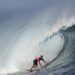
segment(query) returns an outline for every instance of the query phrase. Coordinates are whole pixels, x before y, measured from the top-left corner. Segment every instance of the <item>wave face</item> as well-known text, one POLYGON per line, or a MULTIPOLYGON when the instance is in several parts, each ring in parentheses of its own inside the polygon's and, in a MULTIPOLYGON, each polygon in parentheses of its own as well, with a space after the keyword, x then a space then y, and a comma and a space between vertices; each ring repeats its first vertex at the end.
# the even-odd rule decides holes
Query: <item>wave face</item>
POLYGON ((50 75, 75 75, 75 59, 74 61, 75 55, 75 25, 73 25, 73 26, 66 29, 64 30, 62 29, 58 32, 61 33, 63 35, 64 39, 64 45, 62 49, 55 60, 52 62, 48 68, 47 71, 48 73, 49 71, 50 75), (51 66, 52 64, 52 68, 49 68, 51 66), (54 67, 53 68, 53 66, 54 66, 54 67))
MULTIPOLYGON (((75 55, 75 25, 71 27, 70 27, 64 30, 62 29, 58 32, 61 33, 63 35, 64 39, 64 45, 62 49, 55 60, 53 61, 52 62, 48 67, 47 70, 44 71, 48 74, 44 74, 46 75, 75 75, 75 59, 74 61, 75 55), (52 66, 50 69, 51 64, 52 66), (54 66, 54 67, 53 68, 53 66, 54 66), (51 74, 49 74, 49 73, 50 73, 51 74)), ((39 75, 41 75, 40 73, 39 75)))
MULTIPOLYGON (((63 47, 55 58, 50 62, 49 63, 46 68, 43 69, 39 72, 34 72, 31 74, 25 74, 28 75, 37 75, 35 74, 40 75, 75 75, 75 59, 74 61, 75 57, 75 25, 72 26, 65 29, 60 29, 58 33, 52 37, 52 38, 50 39, 55 38, 53 37, 58 35, 62 38, 64 38, 64 43, 63 47)), ((9 74, 12 75, 24 75, 24 73, 16 73, 14 74, 9 74)), ((44 39, 44 43, 49 41, 49 40, 47 37, 45 41, 44 39)))

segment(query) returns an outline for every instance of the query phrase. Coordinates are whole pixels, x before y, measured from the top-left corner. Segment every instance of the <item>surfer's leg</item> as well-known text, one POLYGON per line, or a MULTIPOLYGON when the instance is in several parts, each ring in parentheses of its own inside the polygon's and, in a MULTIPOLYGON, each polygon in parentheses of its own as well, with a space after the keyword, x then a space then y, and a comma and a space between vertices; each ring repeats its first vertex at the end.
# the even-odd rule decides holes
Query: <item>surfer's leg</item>
POLYGON ((34 67, 35 68, 36 68, 38 64, 36 60, 33 61, 33 65, 31 69, 32 71, 34 67))
POLYGON ((35 65, 34 64, 31 68, 31 72, 32 71, 35 65))
POLYGON ((37 65, 35 65, 34 68, 37 68, 37 65))
POLYGON ((33 59, 33 67, 32 65, 31 70, 33 69, 35 65, 35 61, 33 59))
POLYGON ((38 65, 33 65, 31 69, 32 72, 37 66, 38 65))
POLYGON ((31 71, 35 69, 36 67, 37 69, 37 65, 33 65, 31 69, 31 71))

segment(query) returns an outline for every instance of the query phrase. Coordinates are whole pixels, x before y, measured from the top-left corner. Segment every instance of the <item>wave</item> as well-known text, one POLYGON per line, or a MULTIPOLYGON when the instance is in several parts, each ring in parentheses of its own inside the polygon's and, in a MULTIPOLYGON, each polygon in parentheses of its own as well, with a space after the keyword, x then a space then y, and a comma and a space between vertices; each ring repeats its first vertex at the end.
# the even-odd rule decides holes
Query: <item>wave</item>
MULTIPOLYGON (((61 49, 59 48, 61 50, 57 51, 57 55, 50 61, 46 67, 39 72, 35 72, 30 75, 37 75, 35 74, 42 75, 75 75, 75 59, 74 61, 75 55, 75 25, 72 26, 65 29, 60 29, 56 35, 55 35, 51 38, 49 37, 44 40, 39 47, 40 49, 40 47, 43 48, 44 47, 45 48, 44 46, 46 45, 47 48, 48 43, 50 45, 49 41, 52 42, 49 40, 52 40, 52 38, 60 36, 62 40, 63 38, 64 42, 61 49)), ((12 75, 24 75, 25 72, 17 72, 19 73, 9 74, 12 75)), ((49 57, 48 58, 51 56, 49 55, 48 54, 49 57)), ((59 45, 58 48, 60 45, 59 43, 59 45)), ((26 75, 28 75, 27 73, 26 75)))
MULTIPOLYGON (((64 38, 64 45, 62 49, 59 53, 57 57, 48 64, 48 68, 44 71, 47 73, 46 75, 50 74, 55 75, 75 75, 75 59, 74 61, 75 55, 75 25, 74 25, 70 27, 68 27, 68 28, 64 30, 65 29, 61 29, 58 33, 61 33, 64 38)), ((41 75, 41 74, 40 73, 40 75, 41 75)))

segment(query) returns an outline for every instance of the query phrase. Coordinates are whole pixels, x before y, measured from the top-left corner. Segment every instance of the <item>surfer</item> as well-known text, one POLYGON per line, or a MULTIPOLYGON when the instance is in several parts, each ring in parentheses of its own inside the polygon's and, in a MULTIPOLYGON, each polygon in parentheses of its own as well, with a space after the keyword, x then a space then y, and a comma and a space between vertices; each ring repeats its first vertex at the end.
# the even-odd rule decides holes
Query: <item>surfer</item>
POLYGON ((41 62, 41 60, 45 63, 46 63, 44 59, 43 60, 43 55, 39 56, 41 57, 38 57, 33 60, 33 65, 30 70, 31 71, 33 71, 33 68, 35 68, 39 65, 38 64, 41 66, 40 60, 41 62))

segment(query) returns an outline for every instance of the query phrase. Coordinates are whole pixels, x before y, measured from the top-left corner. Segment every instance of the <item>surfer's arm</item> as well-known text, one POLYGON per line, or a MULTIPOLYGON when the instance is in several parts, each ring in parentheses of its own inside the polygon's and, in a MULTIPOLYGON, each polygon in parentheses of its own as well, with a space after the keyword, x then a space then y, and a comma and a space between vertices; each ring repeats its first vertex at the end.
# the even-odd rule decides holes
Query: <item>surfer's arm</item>
POLYGON ((44 59, 41 60, 45 63, 46 63, 44 59))

